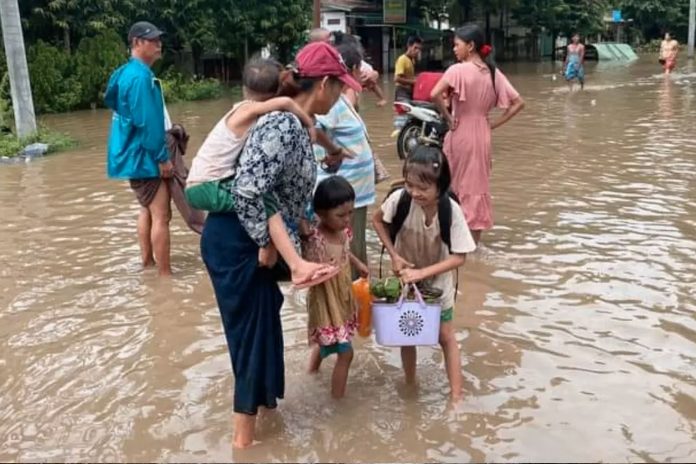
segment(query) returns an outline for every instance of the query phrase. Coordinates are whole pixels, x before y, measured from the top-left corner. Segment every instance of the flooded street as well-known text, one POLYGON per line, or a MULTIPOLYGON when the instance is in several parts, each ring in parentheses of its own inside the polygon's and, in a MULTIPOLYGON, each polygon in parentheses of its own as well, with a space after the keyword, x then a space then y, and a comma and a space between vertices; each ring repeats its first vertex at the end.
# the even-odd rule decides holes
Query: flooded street
MULTIPOLYGON (((454 318, 462 350, 466 398, 456 409, 447 404, 448 385, 439 349, 419 348, 419 392, 404 390, 398 350, 380 347, 373 340, 356 338, 356 352, 345 401, 333 402, 329 394, 332 359, 317 377, 308 377, 304 293, 288 291, 283 316, 286 350, 286 397, 277 410, 260 419, 259 445, 240 453, 232 450, 232 375, 218 310, 199 252, 199 240, 174 212, 172 239, 173 282, 161 282, 154 271, 141 272, 135 229, 138 206, 127 183, 105 180, 105 146, 110 113, 101 111, 47 117, 44 123, 79 139, 80 148, 25 164, 0 167, 0 461, 291 461, 295 462, 398 461, 694 461, 696 453, 696 71, 685 67, 666 80, 652 58, 627 66, 589 64, 587 91, 570 93, 549 64, 503 64, 503 69, 528 103, 524 112, 494 134, 493 196, 496 225, 460 273, 460 292, 454 318)), ((169 110, 191 132, 189 162, 206 133, 232 104, 231 100, 177 104, 169 110)), ((400 169, 392 137, 392 108, 375 109, 372 96, 363 101, 363 111, 378 152, 396 178, 400 169)), ((378 268, 379 245, 371 232, 372 269, 378 268)))

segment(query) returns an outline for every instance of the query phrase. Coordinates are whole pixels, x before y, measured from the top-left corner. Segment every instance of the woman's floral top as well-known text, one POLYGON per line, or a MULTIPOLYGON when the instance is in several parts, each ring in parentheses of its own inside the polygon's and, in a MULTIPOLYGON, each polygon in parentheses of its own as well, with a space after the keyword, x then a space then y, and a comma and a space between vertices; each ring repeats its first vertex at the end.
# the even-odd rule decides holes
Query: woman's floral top
POLYGON ((270 241, 265 203, 272 201, 281 213, 290 235, 299 247, 297 227, 313 194, 317 168, 309 135, 296 116, 287 112, 274 112, 260 117, 250 133, 245 147, 240 157, 232 193, 237 213, 241 223, 251 238, 261 247, 267 246, 270 241))

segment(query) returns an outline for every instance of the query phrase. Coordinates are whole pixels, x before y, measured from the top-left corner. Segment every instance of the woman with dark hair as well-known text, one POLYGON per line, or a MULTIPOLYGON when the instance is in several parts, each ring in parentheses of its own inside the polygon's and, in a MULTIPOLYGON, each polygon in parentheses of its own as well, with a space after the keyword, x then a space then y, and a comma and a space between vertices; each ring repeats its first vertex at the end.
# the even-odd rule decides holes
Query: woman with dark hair
MULTIPOLYGON (((276 258, 270 250, 270 237, 268 227, 269 209, 280 212, 290 235, 299 249, 298 226, 314 190, 317 169, 309 133, 295 115, 289 112, 277 111, 260 117, 251 132, 239 159, 231 192, 236 212, 212 213, 207 218, 201 241, 201 252, 212 281, 221 315, 235 379, 234 404, 234 447, 247 447, 253 443, 255 432, 255 419, 259 407, 275 408, 284 394, 284 360, 282 328, 280 314, 283 298, 272 267, 276 258)), ((344 83, 359 90, 360 85, 350 74, 335 49, 326 43, 313 43, 301 49, 296 58, 296 69, 284 77, 282 92, 293 99, 308 115, 326 114, 339 98, 344 83)))
POLYGON ((432 100, 439 108, 449 125, 450 131, 445 138, 444 151, 450 164, 452 176, 452 189, 457 195, 469 227, 477 244, 483 231, 493 227, 493 216, 489 182, 492 167, 491 152, 491 130, 505 124, 525 106, 523 100, 501 71, 497 69, 488 58, 491 47, 485 43, 484 34, 478 25, 467 25, 455 31, 454 52, 459 62, 448 69, 431 93, 432 100), (504 108, 504 112, 497 121, 489 123, 488 114, 494 107, 504 108), (451 93, 451 113, 442 94, 447 92, 451 93))

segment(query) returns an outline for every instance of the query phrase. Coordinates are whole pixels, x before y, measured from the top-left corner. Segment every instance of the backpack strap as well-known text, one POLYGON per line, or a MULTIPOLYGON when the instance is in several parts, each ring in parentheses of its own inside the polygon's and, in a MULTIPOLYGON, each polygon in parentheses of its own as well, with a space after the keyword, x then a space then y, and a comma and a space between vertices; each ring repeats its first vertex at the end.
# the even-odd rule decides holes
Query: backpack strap
POLYGON ((456 196, 453 192, 449 191, 448 194, 440 197, 438 205, 438 216, 440 227, 440 233, 442 241, 447 245, 449 251, 451 252, 451 235, 452 213, 452 207, 450 199, 455 200, 458 204, 458 200, 456 196))
POLYGON ((389 233, 392 244, 396 244, 396 238, 404 223, 410 211, 412 199, 409 193, 405 190, 403 190, 399 199, 396 210, 389 227, 389 233))

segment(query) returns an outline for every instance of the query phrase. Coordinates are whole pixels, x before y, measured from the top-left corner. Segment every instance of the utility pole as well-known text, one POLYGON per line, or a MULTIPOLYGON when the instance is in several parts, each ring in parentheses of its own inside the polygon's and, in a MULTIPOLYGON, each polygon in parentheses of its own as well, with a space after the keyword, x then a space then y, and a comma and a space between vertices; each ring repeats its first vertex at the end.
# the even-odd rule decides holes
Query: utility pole
POLYGON ((314 0, 313 3, 313 27, 318 29, 321 25, 321 0, 314 0))
POLYGON ((696 30, 696 0, 690 0, 689 18, 688 37, 688 58, 694 58, 694 46, 696 30))
POLYGON ((22 138, 36 133, 37 128, 29 76, 18 4, 18 0, 0 0, 0 18, 10 81, 12 101, 15 119, 16 130, 18 137, 22 138))

